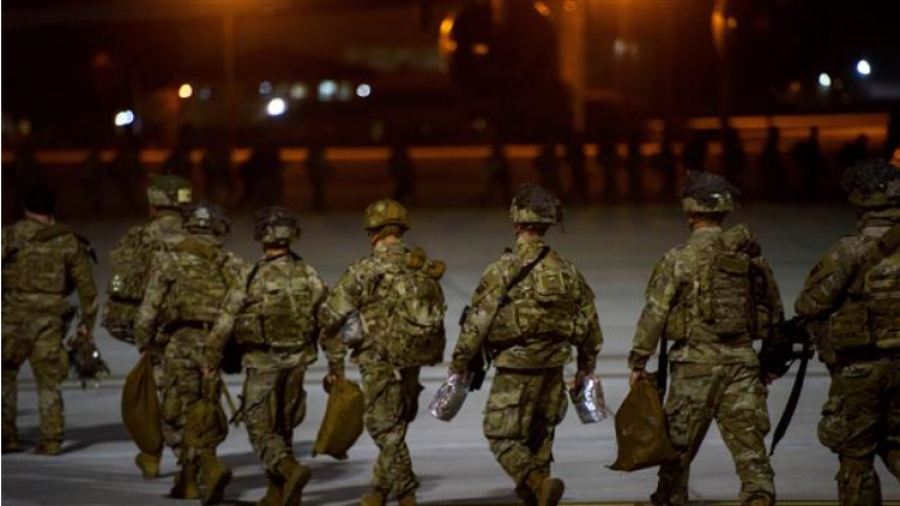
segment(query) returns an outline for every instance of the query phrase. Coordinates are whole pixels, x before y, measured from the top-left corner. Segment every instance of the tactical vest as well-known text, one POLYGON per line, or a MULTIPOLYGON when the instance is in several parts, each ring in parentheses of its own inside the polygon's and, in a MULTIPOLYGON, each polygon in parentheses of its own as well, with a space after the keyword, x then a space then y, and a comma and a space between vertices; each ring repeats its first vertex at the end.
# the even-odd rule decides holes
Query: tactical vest
POLYGON ((4 281, 4 290, 28 294, 42 294, 64 296, 70 294, 73 288, 67 269, 66 251, 53 244, 53 239, 75 234, 61 225, 52 225, 40 229, 11 248, 11 252, 3 259, 4 281))
POLYGON ((726 341, 748 335, 755 335, 757 320, 757 306, 754 295, 754 264, 748 254, 727 248, 721 238, 717 238, 706 249, 694 248, 694 271, 691 288, 683 299, 678 301, 669 316, 665 330, 666 339, 677 341, 689 339, 694 329, 698 326, 726 341))
POLYGON ((235 339, 238 344, 285 349, 299 349, 315 343, 315 326, 312 288, 301 258, 290 256, 289 263, 269 264, 272 260, 263 260, 255 266, 247 281, 247 306, 235 322, 235 339))
POLYGON ((578 275, 574 268, 557 254, 551 252, 541 261, 535 264, 531 272, 507 294, 508 303, 502 304, 488 334, 488 344, 495 349, 503 349, 516 344, 523 344, 528 338, 541 337, 561 342, 567 340, 574 334, 576 316, 579 310, 577 292, 579 281, 578 275))
POLYGON ((840 308, 830 316, 828 334, 830 343, 839 358, 842 353, 874 347, 885 350, 900 350, 900 250, 895 243, 900 242, 900 226, 895 226, 871 248, 862 266, 847 291, 847 298, 840 308))
POLYGON ((439 282, 445 269, 443 262, 427 260, 423 250, 416 248, 407 252, 404 262, 386 263, 373 290, 371 303, 364 306, 361 316, 364 333, 373 335, 377 351, 392 365, 399 368, 438 364, 442 361, 446 342, 444 319, 446 308, 444 295, 439 282))
POLYGON ((235 282, 224 266, 229 256, 219 248, 190 239, 186 239, 173 247, 171 254, 177 267, 173 277, 173 281, 163 303, 161 314, 161 320, 164 328, 176 328, 180 326, 194 324, 212 324, 221 312, 223 302, 229 289, 235 282))

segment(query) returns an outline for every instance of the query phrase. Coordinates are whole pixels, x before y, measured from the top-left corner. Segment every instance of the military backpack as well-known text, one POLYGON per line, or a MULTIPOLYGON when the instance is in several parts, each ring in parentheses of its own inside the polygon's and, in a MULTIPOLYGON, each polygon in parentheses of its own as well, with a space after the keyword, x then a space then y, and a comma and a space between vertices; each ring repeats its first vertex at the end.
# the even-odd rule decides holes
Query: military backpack
POLYGON ((4 247, 3 270, 4 291, 12 290, 24 293, 38 293, 52 295, 68 295, 73 289, 68 273, 64 252, 51 244, 52 240, 65 236, 72 236, 76 238, 95 263, 96 256, 86 239, 76 234, 63 225, 55 224, 40 229, 28 237, 12 237, 13 244, 4 247))
POLYGON ((164 328, 187 324, 212 324, 221 312, 223 302, 229 289, 235 282, 224 267, 229 255, 220 249, 189 238, 172 247, 171 252, 177 264, 177 272, 164 302, 161 317, 164 328))
POLYGON ((444 262, 427 259, 422 249, 416 248, 406 253, 406 263, 388 265, 382 273, 374 294, 386 310, 383 331, 376 336, 376 347, 389 363, 399 368, 438 364, 442 361, 446 342, 444 323, 446 306, 443 292, 439 282, 445 270, 444 262))

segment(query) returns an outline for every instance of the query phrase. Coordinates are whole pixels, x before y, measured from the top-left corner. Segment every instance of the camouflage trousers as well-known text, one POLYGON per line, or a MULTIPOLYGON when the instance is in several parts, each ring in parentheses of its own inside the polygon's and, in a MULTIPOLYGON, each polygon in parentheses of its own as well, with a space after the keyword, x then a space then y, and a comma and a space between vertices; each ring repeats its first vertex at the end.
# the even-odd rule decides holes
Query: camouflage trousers
POLYGON ((879 455, 890 472, 900 481, 900 356, 871 362, 862 362, 837 368, 833 376, 828 399, 823 408, 823 417, 818 426, 818 437, 824 445, 840 456, 840 468, 836 477, 841 504, 845 506, 872 506, 882 504, 880 481, 874 466, 875 455, 879 455))
POLYGON ((25 361, 29 360, 36 382, 39 400, 40 428, 40 441, 47 443, 62 443, 64 427, 63 401, 60 386, 68 373, 68 355, 63 344, 65 325, 63 317, 43 314, 29 314, 4 306, 2 317, 2 435, 4 443, 18 441, 16 420, 17 414, 17 379, 19 370, 25 361))
MULTIPOLYGON (((717 423, 725 444, 732 456, 741 485, 740 499, 744 505, 756 498, 773 505, 775 499, 774 474, 767 453, 764 438, 771 428, 767 408, 767 390, 759 378, 759 367, 737 363, 723 365, 703 363, 677 362, 671 365, 672 377, 665 408, 670 438, 677 450, 695 455, 713 420, 717 423)), ((659 483, 654 499, 654 503, 678 506, 687 504, 690 462, 678 461, 660 466, 659 483)))
MULTIPOLYGON (((166 390, 165 371, 165 352, 164 348, 149 349, 153 370, 153 374, 157 387, 158 395, 161 406, 164 400, 164 394, 166 390)), ((170 446, 175 454, 176 458, 179 458, 181 436, 179 432, 179 428, 167 422, 164 417, 160 413, 160 425, 166 446, 170 446)), ((157 457, 161 457, 163 451, 161 450, 157 457)))
POLYGON ((419 482, 413 471, 409 451, 405 441, 408 426, 415 418, 418 405, 418 397, 421 387, 418 382, 420 368, 396 369, 385 362, 372 362, 361 366, 361 370, 365 400, 364 424, 368 433, 380 450, 373 472, 373 486, 389 495, 401 496, 418 488, 419 482))
POLYGON ((247 369, 243 388, 242 413, 252 447, 270 473, 278 474, 276 468, 279 461, 285 457, 293 457, 293 430, 305 419, 306 409, 306 393, 303 387, 304 378, 306 371, 306 362, 302 360, 299 365, 289 368, 262 371, 255 369, 247 369))
POLYGON ((556 426, 564 419, 568 405, 564 387, 562 366, 557 368, 524 370, 497 368, 485 410, 483 428, 491 450, 501 466, 518 486, 523 486, 531 472, 549 474, 556 426))
MULTIPOLYGON (((161 412, 166 443, 171 447, 181 466, 196 464, 200 454, 200 449, 188 447, 183 438, 187 421, 187 416, 194 404, 203 398, 203 368, 206 361, 203 344, 208 336, 205 331, 192 328, 184 328, 176 331, 171 335, 165 350, 161 412)), ((217 435, 210 434, 210 439, 218 439, 217 435)))

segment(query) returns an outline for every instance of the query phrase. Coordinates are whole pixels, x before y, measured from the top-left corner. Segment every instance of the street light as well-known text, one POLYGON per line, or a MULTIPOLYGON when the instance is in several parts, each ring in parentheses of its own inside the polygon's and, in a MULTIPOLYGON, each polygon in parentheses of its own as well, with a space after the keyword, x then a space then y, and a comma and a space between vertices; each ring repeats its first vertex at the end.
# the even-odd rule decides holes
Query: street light
POLYGON ((268 102, 267 109, 267 114, 270 116, 277 116, 281 115, 286 111, 287 105, 283 99, 279 98, 274 98, 268 102))
POLYGON ((871 73, 871 66, 869 62, 864 59, 860 59, 856 66, 857 72, 862 76, 869 76, 871 73))
POLYGON ((193 89, 189 82, 181 85, 178 91, 179 97, 183 99, 190 98, 193 94, 193 89))
POLYGON ((114 122, 115 126, 120 127, 131 125, 134 121, 134 115, 133 111, 129 110, 124 110, 117 113, 114 118, 114 122))
POLYGON ((821 87, 826 88, 830 88, 832 85, 832 81, 831 76, 827 73, 824 72, 819 74, 818 78, 818 82, 821 87))

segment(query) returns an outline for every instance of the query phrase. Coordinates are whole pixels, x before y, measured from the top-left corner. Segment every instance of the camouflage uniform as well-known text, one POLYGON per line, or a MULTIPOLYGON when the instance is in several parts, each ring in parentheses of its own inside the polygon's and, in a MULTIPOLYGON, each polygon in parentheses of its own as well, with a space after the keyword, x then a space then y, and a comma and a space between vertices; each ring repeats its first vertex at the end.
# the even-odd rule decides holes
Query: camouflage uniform
POLYGON ((303 383, 308 365, 316 360, 318 331, 317 312, 327 294, 327 287, 314 268, 288 249, 291 241, 299 232, 294 218, 282 208, 263 209, 258 218, 257 240, 262 241, 266 248, 284 248, 275 253, 267 252, 251 271, 245 284, 247 288, 242 310, 235 323, 235 341, 244 348, 242 362, 247 375, 243 386, 242 409, 243 417, 252 446, 264 464, 269 480, 269 492, 261 504, 282 504, 282 492, 294 472, 303 484, 309 480, 309 469, 297 464, 292 447, 293 429, 301 423, 306 414, 306 394, 303 383), (282 226, 289 229, 283 238, 274 237, 282 226))
MULTIPOLYGON (((716 420, 724 441, 732 455, 742 485, 740 499, 744 505, 771 505, 775 501, 774 476, 764 442, 770 426, 766 402, 767 390, 760 377, 760 365, 751 341, 762 337, 765 329, 780 323, 783 317, 779 291, 770 267, 746 227, 741 225, 726 233, 718 226, 696 228, 686 243, 669 250, 653 270, 646 292, 646 304, 639 320, 628 362, 633 371, 643 371, 663 336, 675 342, 668 356, 671 363, 671 384, 665 407, 670 438, 675 447, 686 454, 688 458, 660 466, 658 489, 652 499, 656 505, 687 505, 690 462, 699 447, 712 420, 716 420), (707 306, 728 302, 721 300, 735 291, 732 285, 717 293, 704 276, 713 254, 734 249, 728 240, 736 231, 741 232, 749 249, 750 271, 757 274, 753 295, 759 319, 740 330, 725 334, 719 328, 720 322, 706 316, 707 306)), ((712 195, 718 203, 701 203, 691 198, 685 198, 685 210, 690 213, 727 212, 733 208, 732 195, 726 190, 712 195)), ((694 184, 689 177, 688 186, 694 184)))
POLYGON ((826 363, 832 375, 829 397, 822 410, 823 417, 818 426, 819 440, 840 457, 840 468, 837 477, 841 505, 876 505, 882 503, 879 479, 874 467, 874 456, 880 455, 889 471, 900 481, 900 343, 897 339, 900 319, 900 274, 897 251, 887 257, 893 264, 892 274, 880 283, 880 287, 888 296, 883 299, 892 313, 888 319, 873 316, 871 308, 866 309, 868 325, 855 320, 849 326, 841 325, 841 315, 854 315, 854 305, 861 301, 869 302, 861 286, 856 286, 857 279, 862 282, 871 272, 868 257, 878 249, 878 242, 892 228, 900 225, 900 172, 894 177, 896 197, 892 205, 870 206, 864 201, 853 202, 863 208, 859 221, 859 233, 843 238, 828 251, 811 271, 796 302, 796 312, 814 322, 811 326, 816 339, 820 359, 826 363), (893 333, 894 342, 869 340, 870 333, 879 336, 893 333), (859 346, 850 345, 850 340, 863 339, 859 346))
POLYGON ((41 223, 31 219, 24 219, 2 230, 3 280, 2 331, 3 354, 2 363, 3 446, 5 450, 14 450, 19 445, 16 425, 17 405, 17 378, 19 369, 26 359, 30 361, 38 387, 40 420, 40 443, 37 450, 44 453, 59 453, 63 439, 64 422, 63 403, 60 387, 68 372, 68 355, 62 341, 75 310, 67 300, 73 289, 78 292, 80 315, 79 324, 91 332, 97 312, 97 292, 85 243, 76 235, 58 225, 41 223))
POLYGON ((370 256, 357 261, 343 274, 319 311, 319 320, 324 330, 322 342, 332 373, 343 374, 344 347, 337 332, 352 313, 358 312, 362 321, 363 339, 353 350, 351 360, 360 366, 365 398, 364 424, 380 451, 374 470, 373 483, 375 493, 364 496, 362 504, 383 504, 385 499, 392 494, 399 497, 402 504, 415 504, 415 491, 420 483, 413 471, 409 451, 405 441, 408 426, 415 417, 421 387, 418 382, 420 367, 397 368, 391 365, 382 353, 381 343, 398 337, 384 335, 389 322, 391 308, 386 305, 378 290, 385 273, 408 262, 410 251, 398 237, 408 228, 408 218, 405 209, 397 202, 385 199, 368 207, 366 225, 375 243, 370 256), (368 220, 376 208, 389 217, 395 211, 397 220, 368 220), (396 242, 380 242, 374 239, 386 237, 392 227, 396 242))
MULTIPOLYGON (((147 191, 148 202, 154 210, 152 222, 131 227, 111 251, 113 274, 107 288, 107 301, 102 324, 114 337, 128 341, 133 338, 134 319, 143 297, 150 272, 150 263, 154 255, 183 240, 186 235, 182 225, 182 217, 179 207, 190 203, 192 197, 190 183, 178 176, 164 175, 153 179, 147 191)), ((164 398, 164 347, 150 345, 145 348, 145 352, 150 354, 160 399, 164 398)), ((157 477, 161 454, 153 455, 139 453, 135 460, 146 478, 157 477)), ((173 449, 178 448, 177 443, 180 439, 177 428, 161 420, 162 431, 165 439, 173 449)), ((165 337, 161 336, 157 341, 165 343, 165 337)))
MULTIPOLYGON (((585 375, 593 372, 603 339, 594 302, 594 294, 575 266, 552 249, 535 265, 532 271, 506 294, 506 288, 525 266, 536 260, 547 247, 541 235, 519 234, 515 246, 485 270, 468 310, 450 367, 451 373, 462 374, 468 370, 470 361, 485 348, 497 367, 485 412, 484 433, 497 460, 517 485, 517 493, 530 504, 541 496, 541 482, 549 480, 555 428, 564 418, 568 406, 563 379, 563 366, 572 360, 572 345, 578 349, 578 371, 585 375)), ((512 218, 515 223, 551 225, 557 221, 557 210, 552 208, 552 214, 537 214, 519 204, 520 197, 528 191, 545 192, 537 187, 524 187, 513 201, 512 218)))
MULTIPOLYGON (((242 295, 245 267, 243 261, 222 249, 221 235, 226 231, 192 226, 192 216, 184 223, 189 235, 154 257, 146 293, 138 312, 135 327, 135 340, 138 347, 164 346, 164 396, 161 408, 161 416, 178 437, 167 441, 178 457, 182 472, 177 478, 171 495, 184 497, 185 487, 192 489, 197 468, 207 477, 223 471, 215 456, 215 444, 197 447, 188 446, 183 439, 188 414, 195 403, 203 399, 205 394, 218 398, 218 392, 205 392, 204 388, 218 388, 218 369, 222 351, 217 345, 231 332, 242 295), (214 372, 215 378, 204 378, 204 368, 214 372), (204 280, 199 280, 192 273, 208 273, 204 280), (168 342, 158 342, 162 337, 168 342)), ((209 440, 222 441, 226 434, 209 434, 209 440)), ((208 208, 202 205, 190 212, 208 208)), ((204 504, 212 501, 205 497, 204 504)))

